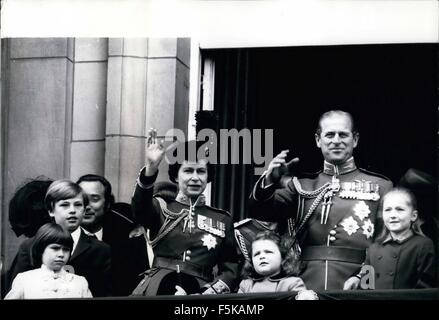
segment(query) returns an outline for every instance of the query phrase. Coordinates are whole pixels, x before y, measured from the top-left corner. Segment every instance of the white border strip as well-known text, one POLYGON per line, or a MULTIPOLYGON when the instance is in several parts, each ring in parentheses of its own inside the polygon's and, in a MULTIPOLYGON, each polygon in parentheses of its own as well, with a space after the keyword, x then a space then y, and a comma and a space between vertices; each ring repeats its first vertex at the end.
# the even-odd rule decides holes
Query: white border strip
POLYGON ((1 24, 1 37, 49 37, 53 36, 96 37, 197 37, 201 48, 252 47, 275 46, 345 44, 438 42, 438 22, 439 2, 435 0, 266 0, 253 1, 176 0, 2 0, 1 24))

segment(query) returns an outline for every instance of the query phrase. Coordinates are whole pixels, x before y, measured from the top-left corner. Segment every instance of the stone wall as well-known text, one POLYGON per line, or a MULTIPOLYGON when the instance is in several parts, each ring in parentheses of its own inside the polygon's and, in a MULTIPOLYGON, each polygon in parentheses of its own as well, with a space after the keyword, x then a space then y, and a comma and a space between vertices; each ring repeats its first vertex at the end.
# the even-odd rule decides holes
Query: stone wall
MULTIPOLYGON (((115 38, 34 38, 20 39, 4 39, 2 46, 3 51, 2 98, 1 110, 3 119, 2 127, 2 177, 0 181, 2 193, 1 244, 6 266, 10 264, 22 239, 17 239, 8 222, 8 202, 16 189, 28 179, 43 175, 52 179, 69 178, 73 180, 86 173, 105 175, 112 184, 117 201, 130 202, 136 177, 144 161, 144 148, 147 132, 150 127, 157 128, 159 136, 163 136, 167 130, 175 127, 187 132, 189 105, 189 75, 190 39, 164 38, 157 39, 115 38)), ((162 168, 159 179, 167 179, 166 168, 162 168)))

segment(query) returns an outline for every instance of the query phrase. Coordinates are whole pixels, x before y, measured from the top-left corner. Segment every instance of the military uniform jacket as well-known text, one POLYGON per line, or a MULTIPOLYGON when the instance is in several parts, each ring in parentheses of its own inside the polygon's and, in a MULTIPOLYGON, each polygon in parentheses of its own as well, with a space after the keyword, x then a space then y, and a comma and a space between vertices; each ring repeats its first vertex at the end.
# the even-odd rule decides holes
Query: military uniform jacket
POLYGON ((274 185, 262 187, 264 175, 257 181, 250 200, 250 210, 252 218, 271 221, 281 221, 295 225, 290 228, 292 235, 298 230, 297 238, 302 250, 301 258, 303 270, 300 275, 309 289, 318 290, 330 289, 335 290, 342 289, 344 281, 352 275, 365 258, 365 250, 372 242, 376 225, 376 220, 381 197, 392 187, 392 183, 385 177, 365 171, 356 167, 352 157, 344 165, 336 166, 325 162, 323 171, 309 177, 298 179, 293 177, 285 188, 276 190, 274 185))
MULTIPOLYGON (((112 209, 105 213, 103 224, 103 242, 107 243, 111 248, 112 296, 129 296, 140 280, 139 275, 150 267, 149 266, 146 243, 146 240, 142 232, 143 228, 137 228, 132 220, 132 216, 128 215, 120 209, 112 209)), ((131 206, 126 207, 131 210, 131 206)))
POLYGON ((146 178, 141 171, 132 200, 133 213, 136 221, 150 230, 150 237, 155 257, 154 266, 162 267, 164 260, 168 268, 175 268, 177 264, 182 268, 180 272, 185 273, 190 270, 190 275, 196 277, 201 287, 210 284, 218 292, 231 292, 236 284, 237 274, 237 256, 234 238, 232 217, 225 211, 208 206, 204 204, 204 196, 200 195, 196 204, 191 206, 189 199, 179 194, 175 200, 167 201, 157 197, 153 197, 153 184, 157 175, 146 178), (217 276, 213 278, 213 269, 216 265, 218 269, 217 276))
POLYGON ((277 223, 260 221, 253 219, 248 218, 234 223, 234 227, 235 237, 238 248, 238 254, 243 257, 242 262, 245 260, 251 261, 250 253, 252 244, 257 234, 261 232, 268 231, 279 232, 277 227, 277 223))

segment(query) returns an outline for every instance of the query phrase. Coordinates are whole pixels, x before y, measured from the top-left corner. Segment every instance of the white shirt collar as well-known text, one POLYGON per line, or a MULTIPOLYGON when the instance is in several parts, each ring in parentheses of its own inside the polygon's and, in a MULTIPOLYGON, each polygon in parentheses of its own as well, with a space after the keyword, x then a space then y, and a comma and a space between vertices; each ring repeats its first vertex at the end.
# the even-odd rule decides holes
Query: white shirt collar
POLYGON ((100 241, 102 241, 103 237, 103 228, 102 228, 95 233, 90 232, 83 228, 84 233, 87 235, 92 236, 96 236, 96 238, 100 241))
POLYGON ((76 230, 71 233, 71 235, 73 239, 73 244, 72 255, 76 247, 80 237, 81 233, 81 227, 78 227, 76 230))
POLYGON ((102 241, 103 237, 103 228, 100 229, 100 230, 93 234, 97 237, 97 239, 100 241, 102 241))

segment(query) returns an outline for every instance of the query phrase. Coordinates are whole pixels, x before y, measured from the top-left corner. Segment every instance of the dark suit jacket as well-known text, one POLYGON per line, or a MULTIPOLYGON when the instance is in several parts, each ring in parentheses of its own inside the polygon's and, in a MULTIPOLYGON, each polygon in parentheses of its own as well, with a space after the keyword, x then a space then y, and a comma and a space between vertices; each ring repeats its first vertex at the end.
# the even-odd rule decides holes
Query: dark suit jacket
MULTIPOLYGON (((75 274, 83 276, 87 279, 90 290, 94 297, 107 296, 111 295, 111 250, 109 245, 89 237, 82 231, 75 250, 68 263, 74 268, 75 274)), ((33 264, 31 250, 34 238, 28 238, 20 246, 17 254, 8 272, 8 280, 6 285, 9 290, 15 277, 19 273, 41 267, 33 264)))
POLYGON ((149 268, 148 256, 146 248, 146 240, 143 234, 137 233, 130 234, 137 226, 132 220, 131 213, 131 209, 130 205, 117 203, 114 208, 105 214, 103 226, 103 242, 107 243, 111 247, 112 253, 112 284, 114 296, 129 296, 141 280, 140 274, 149 268))

